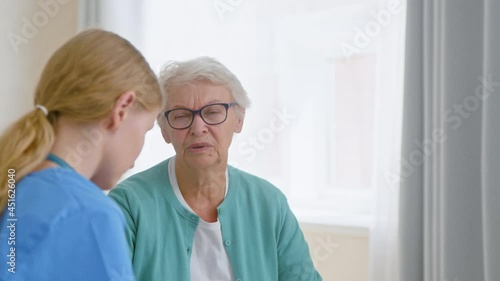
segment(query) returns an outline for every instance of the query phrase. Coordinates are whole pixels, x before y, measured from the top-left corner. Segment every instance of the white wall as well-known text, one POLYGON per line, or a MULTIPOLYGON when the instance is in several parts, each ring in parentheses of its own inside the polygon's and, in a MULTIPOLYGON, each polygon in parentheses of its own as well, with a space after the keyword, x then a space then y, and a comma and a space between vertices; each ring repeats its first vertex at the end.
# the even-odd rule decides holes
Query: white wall
POLYGON ((34 91, 41 72, 46 62, 52 53, 69 38, 77 32, 78 24, 78 0, 41 0, 37 1, 27 0, 12 1, 8 0, 0 0, 0 7, 0 53, 1 57, 0 72, 0 130, 2 131, 13 121, 33 108, 34 91))

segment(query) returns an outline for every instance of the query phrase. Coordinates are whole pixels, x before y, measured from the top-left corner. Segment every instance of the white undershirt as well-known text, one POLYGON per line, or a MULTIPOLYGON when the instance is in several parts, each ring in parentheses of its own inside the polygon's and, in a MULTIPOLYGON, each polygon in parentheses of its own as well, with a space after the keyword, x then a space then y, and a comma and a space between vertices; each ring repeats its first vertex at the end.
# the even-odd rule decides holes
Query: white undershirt
MULTIPOLYGON (((192 249, 192 253, 190 263, 190 268, 191 280, 202 281, 206 280, 215 281, 227 281, 234 280, 234 277, 229 259, 224 247, 221 230, 221 226, 219 220, 212 223, 204 221, 200 218, 198 225, 195 231, 192 249)), ((175 156, 169 162, 168 167, 168 171, 171 185, 176 196, 179 201, 186 209, 195 214, 183 197, 178 184, 175 171, 175 156)), ((226 170, 226 184, 225 197, 229 186, 228 181, 229 181, 227 169, 226 170)))

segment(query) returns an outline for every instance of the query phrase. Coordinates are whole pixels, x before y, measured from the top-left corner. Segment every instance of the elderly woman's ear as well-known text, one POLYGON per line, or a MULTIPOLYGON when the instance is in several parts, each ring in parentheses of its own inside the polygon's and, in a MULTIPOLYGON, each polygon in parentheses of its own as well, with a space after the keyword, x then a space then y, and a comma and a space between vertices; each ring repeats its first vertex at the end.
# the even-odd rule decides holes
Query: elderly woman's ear
POLYGON ((239 106, 238 105, 237 110, 238 108, 236 116, 238 120, 238 122, 237 126, 235 130, 235 133, 240 133, 242 130, 243 125, 245 116, 245 113, 246 109, 239 106))
POLYGON ((164 126, 160 126, 162 135, 165 141, 165 142, 170 144, 171 143, 171 139, 170 137, 164 128, 164 126))

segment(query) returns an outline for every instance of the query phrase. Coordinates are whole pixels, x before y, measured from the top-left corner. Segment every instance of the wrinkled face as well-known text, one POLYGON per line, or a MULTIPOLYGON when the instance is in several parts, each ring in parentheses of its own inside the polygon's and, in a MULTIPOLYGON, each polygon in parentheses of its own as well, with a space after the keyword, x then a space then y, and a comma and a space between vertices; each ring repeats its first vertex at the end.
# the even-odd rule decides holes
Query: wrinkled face
POLYGON ((158 113, 158 110, 150 111, 133 109, 120 127, 113 135, 104 147, 103 158, 97 172, 91 180, 97 184, 103 189, 108 189, 112 188, 126 171, 132 168, 143 147, 146 134, 153 126, 158 113))
MULTIPOLYGON (((176 160, 192 168, 200 168, 209 167, 215 165, 226 165, 228 157, 228 150, 233 138, 233 134, 241 132, 243 121, 243 117, 238 115, 236 110, 241 110, 238 105, 228 108, 227 118, 223 123, 216 125, 209 125, 204 122, 200 115, 195 115, 193 122, 190 127, 181 130, 173 129, 166 121, 162 133, 166 142, 172 144, 176 152, 176 160)), ((229 103, 233 102, 230 93, 225 87, 213 84, 206 81, 197 81, 187 85, 173 86, 169 92, 167 110, 178 108, 185 108, 193 110, 197 110, 207 105, 215 103, 229 103)))

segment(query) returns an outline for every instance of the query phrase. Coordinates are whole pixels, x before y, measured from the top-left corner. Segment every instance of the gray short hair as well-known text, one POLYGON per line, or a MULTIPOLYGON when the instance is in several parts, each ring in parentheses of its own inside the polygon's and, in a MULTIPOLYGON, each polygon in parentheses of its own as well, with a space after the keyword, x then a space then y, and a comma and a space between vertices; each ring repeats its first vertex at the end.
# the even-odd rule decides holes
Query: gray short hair
MULTIPOLYGON (((167 97, 166 105, 168 103, 169 91, 173 86, 177 86, 201 80, 206 80, 216 85, 220 85, 226 87, 230 93, 233 99, 241 108, 245 109, 250 107, 251 102, 246 92, 238 78, 225 66, 214 58, 204 56, 185 61, 169 61, 163 68, 159 77, 161 85, 167 97)), ((162 114, 158 117, 158 122, 162 128, 162 126, 165 122, 162 114)))

